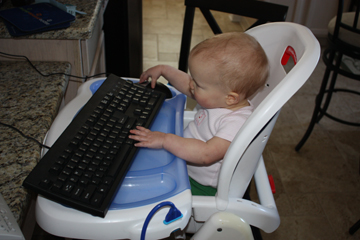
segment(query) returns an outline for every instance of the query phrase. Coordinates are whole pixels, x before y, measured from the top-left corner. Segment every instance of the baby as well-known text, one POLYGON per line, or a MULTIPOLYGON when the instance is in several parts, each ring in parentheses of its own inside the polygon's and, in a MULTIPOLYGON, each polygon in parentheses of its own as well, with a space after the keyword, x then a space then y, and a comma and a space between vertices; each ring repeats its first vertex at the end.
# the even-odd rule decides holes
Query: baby
POLYGON ((142 127, 132 130, 129 138, 139 141, 134 146, 152 148, 163 148, 178 157, 186 161, 193 195, 215 195, 218 182, 218 177, 223 158, 234 137, 252 112, 253 108, 248 98, 264 86, 268 75, 268 62, 265 52, 257 41, 252 37, 244 33, 224 33, 203 41, 193 48, 189 57, 189 69, 190 75, 170 66, 160 65, 150 68, 141 75, 140 82, 144 82, 151 78, 151 86, 155 87, 156 81, 161 75, 179 91, 196 100, 201 107, 196 114, 194 119, 184 131, 184 137, 162 132, 153 132, 142 127))

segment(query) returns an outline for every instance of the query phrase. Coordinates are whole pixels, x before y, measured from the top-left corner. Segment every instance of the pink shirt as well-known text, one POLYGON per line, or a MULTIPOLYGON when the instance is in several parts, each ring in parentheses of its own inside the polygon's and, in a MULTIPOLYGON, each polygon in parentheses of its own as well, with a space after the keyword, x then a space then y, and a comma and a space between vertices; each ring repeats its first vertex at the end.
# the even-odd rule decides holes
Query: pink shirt
MULTIPOLYGON (((184 131, 184 138, 193 138, 201 140, 205 142, 216 136, 222 138, 231 142, 244 123, 253 111, 252 105, 234 111, 222 108, 210 109, 199 109, 195 116, 194 121, 190 122, 188 126, 184 131)), ((221 160, 209 166, 196 166, 188 164, 187 167, 189 176, 199 183, 205 186, 210 186, 216 188, 218 183, 218 177, 222 162, 221 160)))

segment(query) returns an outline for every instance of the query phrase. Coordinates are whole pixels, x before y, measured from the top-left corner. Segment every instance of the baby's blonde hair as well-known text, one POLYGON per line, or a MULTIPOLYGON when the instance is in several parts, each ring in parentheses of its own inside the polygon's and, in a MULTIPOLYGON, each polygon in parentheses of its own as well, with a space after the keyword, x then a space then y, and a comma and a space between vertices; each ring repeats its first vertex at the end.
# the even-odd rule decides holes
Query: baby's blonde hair
POLYGON ((245 33, 237 32, 230 32, 217 35, 202 42, 195 46, 190 53, 190 57, 199 56, 204 61, 214 61, 219 75, 214 77, 218 78, 220 84, 225 84, 230 90, 239 94, 243 94, 244 98, 248 98, 252 95, 259 89, 265 85, 269 70, 267 57, 261 45, 257 42, 255 38, 245 33))

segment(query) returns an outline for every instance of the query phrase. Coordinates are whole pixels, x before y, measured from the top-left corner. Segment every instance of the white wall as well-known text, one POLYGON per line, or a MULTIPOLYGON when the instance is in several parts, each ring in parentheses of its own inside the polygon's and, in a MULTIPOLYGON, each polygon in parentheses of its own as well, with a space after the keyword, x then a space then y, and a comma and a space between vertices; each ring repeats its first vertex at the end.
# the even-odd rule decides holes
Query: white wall
POLYGON ((286 21, 295 22, 306 26, 313 32, 315 36, 320 37, 327 36, 327 26, 329 21, 336 15, 337 5, 338 0, 264 0, 262 1, 271 2, 284 5, 289 6, 288 15, 286 21))

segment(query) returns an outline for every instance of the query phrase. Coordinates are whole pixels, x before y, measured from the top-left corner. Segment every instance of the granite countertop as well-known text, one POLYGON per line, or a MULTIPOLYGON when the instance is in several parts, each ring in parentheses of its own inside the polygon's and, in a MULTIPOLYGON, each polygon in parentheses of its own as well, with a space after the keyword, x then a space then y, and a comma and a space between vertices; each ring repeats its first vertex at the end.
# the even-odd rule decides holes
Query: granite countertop
MULTIPOLYGON (((86 15, 76 14, 76 19, 69 28, 51 31, 19 37, 16 37, 16 39, 87 39, 91 38, 94 26, 99 14, 101 8, 105 1, 106 0, 57 0, 57 2, 64 4, 70 4, 75 5, 77 10, 87 13, 86 15)), ((14 38, 9 33, 1 17, 0 20, 0 38, 14 38)), ((13 7, 10 0, 6 0, 3 6, 0 10, 8 9, 13 7)))
MULTIPOLYGON (((20 130, 25 134, 34 138, 40 142, 42 142, 58 111, 64 93, 68 83, 68 78, 63 75, 56 75, 49 77, 43 77, 37 72, 26 62, 22 62, 2 61, 0 65, 0 122, 13 126, 20 130)), ((22 182, 34 167, 40 159, 41 148, 37 143, 22 136, 17 132, 10 128, 0 124, 0 191, 11 210, 20 227, 25 217, 31 201, 31 193, 22 187, 22 182)), ((34 62, 34 65, 43 73, 53 73, 57 72, 70 74, 71 70, 71 64, 64 62, 34 62)))

